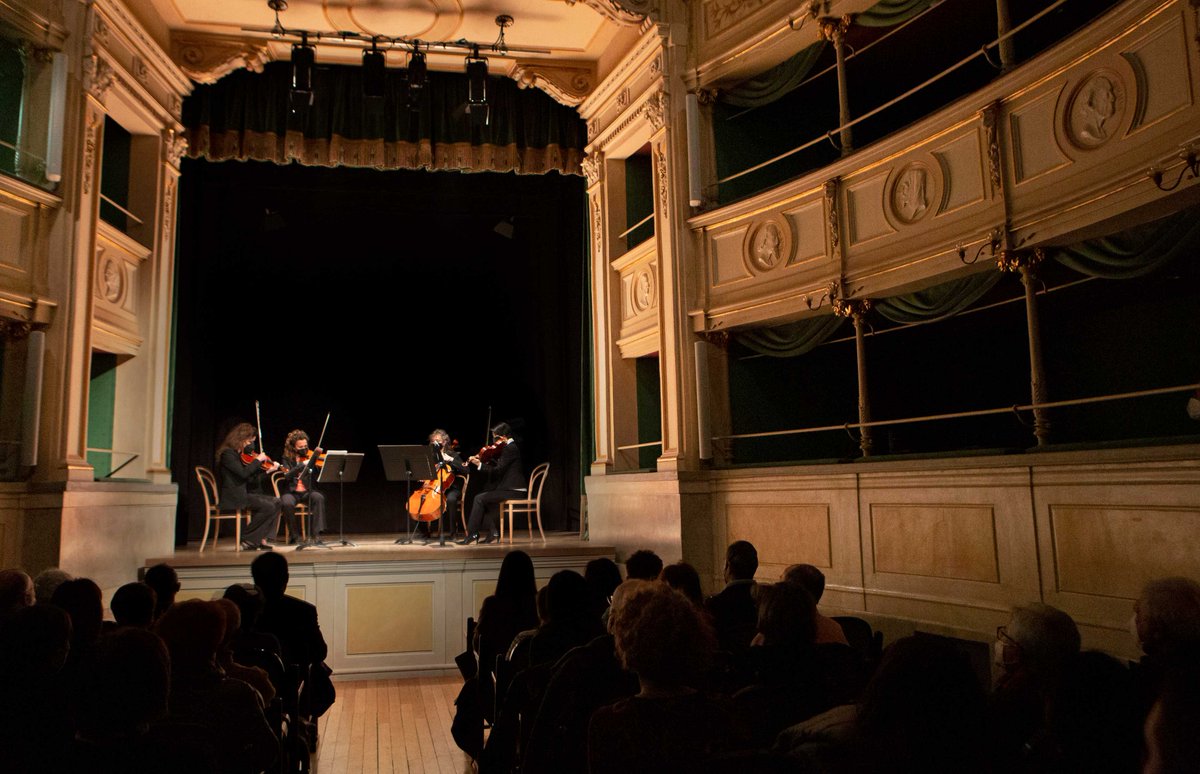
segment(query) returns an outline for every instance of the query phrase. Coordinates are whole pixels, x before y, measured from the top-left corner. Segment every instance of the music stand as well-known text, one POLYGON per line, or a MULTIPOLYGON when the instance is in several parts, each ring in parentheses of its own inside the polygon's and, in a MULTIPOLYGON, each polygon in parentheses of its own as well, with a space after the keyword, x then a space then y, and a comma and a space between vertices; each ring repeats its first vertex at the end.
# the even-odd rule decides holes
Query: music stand
POLYGON ((398 481, 402 480, 406 482, 406 493, 403 506, 406 525, 406 535, 395 540, 396 544, 407 545, 412 543, 412 520, 408 518, 407 504, 412 494, 413 482, 431 480, 435 478, 433 452, 429 445, 378 445, 385 472, 385 478, 389 481, 398 481))
POLYGON ((317 477, 317 483, 328 483, 336 480, 339 486, 339 527, 340 539, 335 545, 356 547, 356 544, 345 539, 344 530, 344 483, 348 482, 352 483, 356 480, 364 455, 360 453, 352 453, 341 451, 331 451, 326 454, 326 460, 317 477))

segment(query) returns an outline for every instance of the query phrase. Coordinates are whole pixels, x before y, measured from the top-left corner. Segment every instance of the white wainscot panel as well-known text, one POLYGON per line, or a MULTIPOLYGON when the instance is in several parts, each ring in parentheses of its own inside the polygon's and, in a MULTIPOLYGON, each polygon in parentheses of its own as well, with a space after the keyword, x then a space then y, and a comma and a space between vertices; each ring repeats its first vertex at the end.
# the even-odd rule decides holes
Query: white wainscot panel
POLYGON ((793 209, 782 212, 791 225, 796 245, 789 266, 799 266, 816 262, 822 262, 827 258, 826 254, 823 199, 816 198, 793 209))
POLYGON ((1061 87, 1012 108, 1010 123, 1015 165, 1014 175, 1018 183, 1025 182, 1057 169, 1067 166, 1070 162, 1059 147, 1056 140, 1056 107, 1061 87))
POLYGON ((1192 104, 1192 81, 1188 63, 1186 34, 1182 17, 1176 15, 1168 24, 1150 33, 1124 54, 1137 74, 1139 82, 1139 97, 1138 114, 1134 120, 1135 130, 1152 125, 1192 104))
POLYGON ((743 245, 749 225, 747 225, 738 228, 712 235, 710 242, 712 261, 712 286, 716 287, 749 278, 750 274, 743 257, 743 245))
POLYGON ((895 229, 888 223, 883 209, 884 191, 888 175, 887 170, 868 178, 848 183, 846 190, 847 213, 849 236, 848 240, 851 245, 857 245, 872 239, 894 233, 895 229))
POLYGON ((943 188, 943 200, 938 211, 943 213, 950 212, 981 201, 985 198, 985 159, 981 152, 978 133, 974 132, 953 139, 941 147, 931 149, 941 168, 945 184, 943 188))

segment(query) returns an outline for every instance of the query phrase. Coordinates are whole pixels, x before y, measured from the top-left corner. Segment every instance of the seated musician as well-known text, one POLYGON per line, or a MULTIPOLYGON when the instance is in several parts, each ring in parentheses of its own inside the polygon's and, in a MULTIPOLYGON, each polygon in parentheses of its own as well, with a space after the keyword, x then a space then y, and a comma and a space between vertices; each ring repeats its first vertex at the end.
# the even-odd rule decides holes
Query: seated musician
MULTIPOLYGON (((439 519, 439 532, 443 533, 448 527, 452 530, 457 516, 462 493, 462 482, 469 473, 467 466, 463 463, 459 454, 452 446, 450 438, 446 431, 440 428, 433 430, 428 439, 429 444, 433 447, 435 456, 440 463, 444 465, 455 478, 443 493, 444 510, 439 519)), ((427 544, 430 539, 431 522, 419 521, 416 528, 417 539, 427 544)))
POLYGON ((497 523, 499 504, 505 500, 523 498, 526 493, 527 485, 519 446, 511 435, 512 429, 507 423, 501 422, 491 429, 495 443, 467 459, 470 464, 490 473, 488 489, 474 498, 467 528, 467 535, 457 543, 464 546, 473 542, 486 543, 495 542, 499 537, 497 523), (480 540, 480 530, 487 528, 487 538, 480 540))
POLYGON ((319 533, 325 530, 325 496, 314 488, 315 473, 321 449, 313 449, 310 461, 309 437, 303 430, 297 429, 290 432, 285 441, 282 464, 286 474, 280 484, 280 499, 283 516, 289 531, 289 544, 295 544, 302 533, 295 514, 297 504, 306 504, 309 512, 309 522, 306 533, 308 541, 319 542, 319 533))
POLYGON ((220 491, 220 503, 222 510, 250 509, 251 523, 242 530, 242 549, 247 550, 271 550, 266 542, 277 528, 280 505, 278 498, 251 492, 250 487, 256 487, 262 477, 268 475, 278 469, 278 463, 272 463, 264 453, 255 451, 254 444, 258 435, 253 425, 244 422, 235 426, 227 435, 217 451, 217 463, 220 491))

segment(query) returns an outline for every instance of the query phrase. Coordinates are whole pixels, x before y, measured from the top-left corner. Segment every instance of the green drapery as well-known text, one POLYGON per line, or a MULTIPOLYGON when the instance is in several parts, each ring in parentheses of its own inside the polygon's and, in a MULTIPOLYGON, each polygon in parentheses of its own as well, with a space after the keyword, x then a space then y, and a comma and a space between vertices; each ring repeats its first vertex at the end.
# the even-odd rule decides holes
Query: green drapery
POLYGON ((718 99, 725 104, 738 107, 756 107, 770 103, 791 91, 800 85, 815 65, 828 44, 824 41, 818 41, 776 66, 734 86, 721 89, 718 99))
POLYGON ((866 27, 887 27, 900 24, 916 16, 942 0, 883 0, 855 17, 855 23, 866 27))
POLYGON ((1200 251, 1200 209, 1192 208, 1153 222, 1132 228, 1109 236, 1088 240, 1065 247, 1047 248, 1048 255, 1062 264, 1086 276, 1107 279, 1129 279, 1147 275, 1181 255, 1200 251))
POLYGON ((775 326, 734 332, 731 337, 736 342, 757 353, 771 357, 784 358, 793 357, 805 354, 830 338, 845 323, 845 319, 831 314, 775 326))
POLYGON ((943 283, 918 291, 879 300, 874 307, 880 315, 893 322, 904 324, 929 322, 953 316, 968 308, 982 297, 998 282, 1002 275, 995 270, 983 272, 961 279, 943 283))
POLYGON ((508 78, 489 78, 487 86, 492 119, 487 127, 474 127, 465 111, 468 87, 465 75, 429 72, 427 85, 419 91, 416 111, 409 108, 407 87, 399 70, 387 70, 384 97, 370 100, 362 95, 362 68, 338 66, 320 67, 313 71, 314 104, 294 115, 289 110, 290 63, 269 63, 261 74, 238 70, 212 85, 200 86, 184 103, 183 117, 191 156, 215 160, 264 160, 279 163, 299 162, 307 165, 409 169, 579 174, 586 136, 585 124, 574 110, 558 104, 542 91, 521 88, 508 78))

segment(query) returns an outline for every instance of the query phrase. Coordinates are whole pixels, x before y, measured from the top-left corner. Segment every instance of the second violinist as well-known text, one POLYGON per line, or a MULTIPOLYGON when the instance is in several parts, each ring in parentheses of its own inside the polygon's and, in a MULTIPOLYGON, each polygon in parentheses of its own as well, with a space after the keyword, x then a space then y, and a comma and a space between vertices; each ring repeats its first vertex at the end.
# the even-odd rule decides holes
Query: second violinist
POLYGON ((315 471, 322 453, 322 449, 310 449, 308 436, 303 430, 297 429, 290 432, 286 438, 282 462, 285 475, 280 484, 280 502, 283 516, 289 529, 289 544, 296 542, 301 532, 295 514, 297 504, 307 504, 310 519, 307 528, 307 540, 319 543, 319 533, 325 530, 325 496, 314 488, 315 471))

